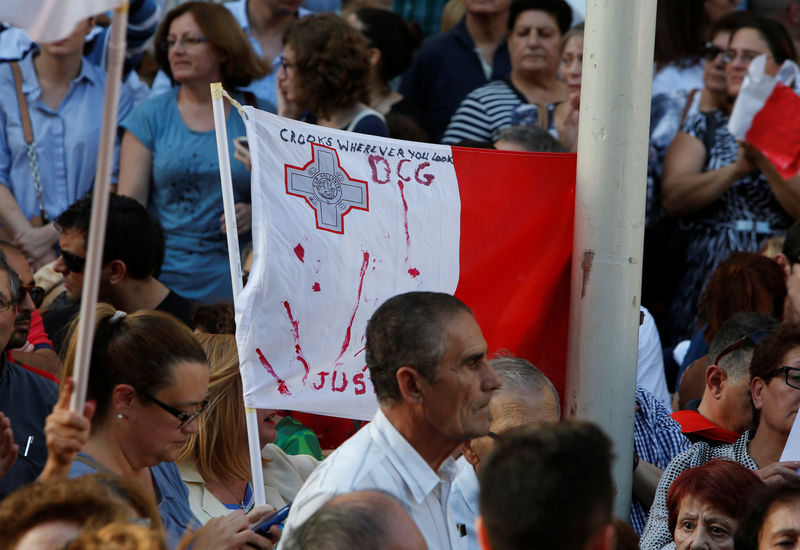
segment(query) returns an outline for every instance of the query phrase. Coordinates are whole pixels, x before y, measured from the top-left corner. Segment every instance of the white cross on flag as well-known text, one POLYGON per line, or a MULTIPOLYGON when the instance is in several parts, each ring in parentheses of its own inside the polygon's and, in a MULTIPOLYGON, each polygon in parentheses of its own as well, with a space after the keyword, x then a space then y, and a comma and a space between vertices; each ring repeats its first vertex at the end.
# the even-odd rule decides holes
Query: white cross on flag
POLYGON ((245 107, 247 132, 252 158, 252 189, 254 262, 247 285, 237 301, 237 336, 247 406, 293 410, 370 420, 377 406, 364 356, 366 322, 381 303, 396 294, 414 290, 430 290, 457 294, 473 310, 491 350, 507 348, 533 361, 562 387, 568 303, 568 267, 572 238, 575 167, 575 155, 540 155, 464 149, 381 138, 308 125, 245 107))

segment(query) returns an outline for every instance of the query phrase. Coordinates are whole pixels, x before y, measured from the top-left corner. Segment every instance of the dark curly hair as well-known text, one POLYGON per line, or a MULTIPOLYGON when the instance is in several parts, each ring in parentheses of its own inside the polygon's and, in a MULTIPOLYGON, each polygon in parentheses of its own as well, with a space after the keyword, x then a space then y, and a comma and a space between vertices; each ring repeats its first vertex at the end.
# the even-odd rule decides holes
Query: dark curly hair
POLYGON ((294 20, 284 33, 283 44, 291 47, 295 56, 294 64, 299 87, 302 88, 307 107, 318 117, 328 117, 332 112, 353 107, 357 102, 368 102, 370 66, 367 44, 364 36, 338 15, 325 13, 294 20))
POLYGON ((260 79, 271 71, 271 65, 256 54, 243 30, 228 9, 220 4, 200 1, 191 1, 179 5, 167 13, 157 30, 154 40, 156 59, 160 67, 175 85, 169 62, 166 41, 171 24, 176 18, 186 13, 191 13, 207 42, 226 58, 220 68, 223 86, 229 90, 249 85, 252 80, 260 79))

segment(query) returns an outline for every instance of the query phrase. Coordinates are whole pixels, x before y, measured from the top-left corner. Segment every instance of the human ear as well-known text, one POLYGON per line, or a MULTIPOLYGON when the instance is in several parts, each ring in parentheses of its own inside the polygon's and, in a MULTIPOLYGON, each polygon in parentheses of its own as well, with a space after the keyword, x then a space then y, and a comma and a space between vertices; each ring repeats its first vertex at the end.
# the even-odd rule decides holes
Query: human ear
POLYGON ((707 367, 705 377, 706 381, 706 385, 716 399, 720 398, 722 391, 722 387, 727 380, 727 373, 717 365, 713 364, 707 367))
POLYGON ((395 376, 402 399, 410 405, 419 405, 423 403, 423 394, 420 388, 419 374, 416 369, 406 366, 401 366, 396 372, 395 376))

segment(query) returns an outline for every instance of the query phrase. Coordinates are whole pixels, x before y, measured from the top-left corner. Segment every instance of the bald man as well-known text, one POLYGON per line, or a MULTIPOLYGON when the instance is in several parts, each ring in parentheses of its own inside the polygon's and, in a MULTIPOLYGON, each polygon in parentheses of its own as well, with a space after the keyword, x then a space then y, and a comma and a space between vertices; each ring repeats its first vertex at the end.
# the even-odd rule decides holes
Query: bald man
POLYGON ((368 490, 348 493, 332 498, 287 537, 282 543, 282 550, 350 550, 356 548, 379 548, 383 550, 427 550, 425 540, 417 526, 399 501, 389 494, 381 491, 368 490))

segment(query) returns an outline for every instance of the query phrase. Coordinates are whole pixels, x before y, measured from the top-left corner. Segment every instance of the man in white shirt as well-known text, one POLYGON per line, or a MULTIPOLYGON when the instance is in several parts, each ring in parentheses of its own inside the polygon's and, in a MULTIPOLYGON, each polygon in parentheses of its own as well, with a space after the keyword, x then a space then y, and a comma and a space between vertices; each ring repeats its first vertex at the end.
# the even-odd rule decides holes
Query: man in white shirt
POLYGON ((463 458, 458 460, 461 467, 453 483, 450 504, 457 525, 463 525, 466 530, 469 550, 479 550, 474 520, 479 516, 479 486, 477 474, 494 445, 497 438, 510 429, 524 425, 558 421, 560 417, 560 400, 555 387, 541 371, 524 359, 511 356, 497 356, 489 362, 502 381, 502 386, 492 397, 490 404, 491 421, 489 434, 463 443, 461 447, 463 458))
POLYGON ((366 360, 380 407, 371 423, 342 445, 315 470, 298 493, 286 523, 284 537, 288 535, 333 496, 358 490, 382 490, 396 497, 405 507, 418 526, 430 549, 466 548, 465 531, 458 529, 448 506, 451 484, 458 469, 450 456, 462 442, 488 434, 490 397, 502 382, 487 361, 487 345, 471 312, 461 301, 447 294, 427 292, 412 292, 393 297, 380 306, 368 323, 366 333, 366 360))

